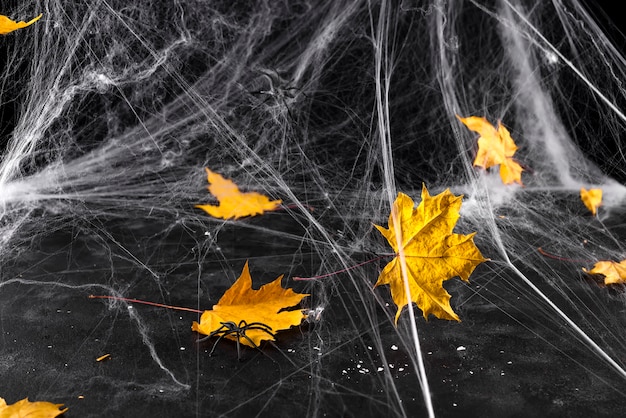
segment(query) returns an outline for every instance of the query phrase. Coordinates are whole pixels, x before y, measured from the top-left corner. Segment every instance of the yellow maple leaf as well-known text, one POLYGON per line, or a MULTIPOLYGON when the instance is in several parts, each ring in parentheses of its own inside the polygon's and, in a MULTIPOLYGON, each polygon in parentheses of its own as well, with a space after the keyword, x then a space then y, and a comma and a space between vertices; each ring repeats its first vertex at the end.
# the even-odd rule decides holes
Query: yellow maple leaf
POLYGON ((0 397, 0 418, 53 418, 62 414, 68 410, 68 408, 62 409, 63 404, 55 404, 48 402, 29 402, 27 397, 11 405, 7 405, 5 400, 0 397))
POLYGON ((296 306, 307 294, 296 293, 291 289, 286 289, 281 286, 282 275, 273 281, 262 286, 257 290, 252 289, 252 282, 247 261, 239 278, 224 294, 213 308, 202 313, 200 323, 193 321, 192 330, 205 335, 210 335, 221 329, 224 329, 224 324, 238 326, 243 320, 245 324, 261 324, 265 327, 252 327, 244 330, 245 334, 244 339, 240 333, 224 333, 224 337, 241 343, 250 347, 258 347, 263 340, 275 341, 274 334, 278 331, 288 329, 293 326, 298 326, 306 315, 299 309, 285 310, 296 306), (270 332, 265 331, 266 326, 270 332))
POLYGON ((235 183, 206 168, 209 192, 217 198, 219 205, 195 205, 210 215, 217 218, 227 219, 258 215, 268 211, 276 210, 282 202, 281 200, 275 200, 271 201, 267 196, 254 192, 242 193, 235 183))
POLYGON ((589 270, 582 268, 583 271, 590 274, 599 274, 605 276, 604 281, 605 285, 615 284, 626 283, 626 260, 622 260, 622 261, 618 263, 613 261, 601 261, 597 262, 591 270, 589 270))
POLYGON ((41 14, 28 22, 21 21, 17 22, 12 20, 6 16, 0 14, 0 35, 5 35, 14 31, 18 29, 24 28, 34 23, 39 20, 43 16, 41 14))
POLYGON ((431 198, 424 184, 422 192, 422 200, 416 209, 412 198, 400 192, 393 205, 388 223, 389 229, 374 225, 388 241, 396 255, 392 261, 388 263, 380 274, 375 286, 389 284, 392 298, 398 309, 395 318, 396 324, 404 306, 409 305, 403 278, 402 257, 405 261, 407 277, 411 301, 417 304, 426 320, 431 313, 441 319, 461 321, 450 305, 450 295, 443 287, 443 281, 458 276, 466 282, 477 265, 487 260, 482 255, 473 242, 474 233, 467 235, 456 234, 452 232, 459 217, 462 196, 454 196, 448 189, 431 198))
POLYGON ((602 189, 589 189, 581 188, 580 193, 581 200, 584 204, 594 216, 597 214, 597 208, 601 205, 602 201, 602 189))
POLYGON ((516 151, 517 147, 506 127, 499 122, 496 128, 485 119, 487 118, 472 116, 464 118, 457 115, 457 118, 469 129, 479 134, 478 143, 478 151, 475 159, 473 165, 485 168, 486 169, 495 166, 500 166, 500 176, 504 184, 511 184, 515 182, 522 185, 521 176, 523 168, 512 158, 516 151))

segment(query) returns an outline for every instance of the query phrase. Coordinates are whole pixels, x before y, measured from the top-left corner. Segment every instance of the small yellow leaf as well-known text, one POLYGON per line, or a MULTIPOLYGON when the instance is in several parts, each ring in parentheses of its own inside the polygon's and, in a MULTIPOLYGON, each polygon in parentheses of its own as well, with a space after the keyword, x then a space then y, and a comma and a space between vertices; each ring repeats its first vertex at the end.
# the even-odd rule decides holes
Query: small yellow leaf
POLYGON ((618 263, 613 261, 601 261, 597 262, 591 270, 589 270, 582 268, 583 271, 590 274, 599 274, 605 276, 604 282, 606 285, 615 284, 626 283, 626 260, 622 260, 622 261, 618 263))
POLYGON ((602 189, 589 189, 581 188, 580 193, 581 200, 584 204, 594 216, 597 214, 597 210, 600 205, 601 207, 602 201, 602 189))
POLYGON ((27 397, 11 405, 7 405, 4 399, 0 397, 0 418, 53 418, 62 414, 68 410, 68 408, 62 409, 63 404, 55 404, 48 402, 29 402, 27 397))
MULTIPOLYGON (((298 304, 307 294, 296 293, 291 289, 286 289, 281 286, 282 275, 273 281, 262 286, 257 290, 252 289, 252 282, 247 261, 239 278, 224 294, 212 310, 204 311, 200 319, 200 323, 194 321, 191 329, 205 335, 209 335, 221 328, 224 323, 240 324, 243 319, 247 324, 260 323, 265 325, 274 333, 300 324, 305 315, 301 309, 285 310, 298 304)), ((225 335, 225 337, 251 347, 258 347, 263 340, 275 341, 274 337, 265 331, 258 329, 249 329, 245 331, 246 338, 239 338, 239 334, 233 333, 225 335)))
POLYGON ((210 215, 217 218, 227 219, 258 215, 268 211, 276 210, 282 202, 281 200, 275 200, 271 201, 267 196, 254 192, 242 193, 235 183, 206 168, 208 184, 208 190, 218 201, 220 205, 196 205, 195 207, 203 210, 210 215))
POLYGON ((461 321, 450 305, 450 294, 443 288, 443 281, 459 276, 463 281, 469 281, 469 277, 477 265, 487 260, 482 255, 473 242, 474 233, 467 235, 455 234, 453 230, 458 219, 463 196, 454 196, 448 189, 434 197, 430 196, 427 189, 423 186, 421 202, 416 209, 412 199, 405 194, 399 193, 392 207, 388 222, 389 229, 375 225, 392 247, 396 255, 392 261, 388 263, 380 274, 375 286, 389 284, 392 298, 398 309, 395 318, 396 324, 403 307, 409 304, 405 289, 402 263, 399 255, 401 251, 404 257, 411 302, 416 303, 426 320, 431 313, 441 319, 461 321))
POLYGON ((14 31, 18 29, 24 28, 34 23, 39 20, 43 16, 41 14, 28 22, 21 21, 17 22, 12 20, 6 16, 0 14, 0 35, 5 35, 14 31))
POLYGON ((485 168, 486 169, 495 166, 500 166, 500 176, 504 184, 508 184, 517 183, 522 185, 521 176, 523 169, 513 158, 517 148, 506 127, 499 122, 496 128, 485 119, 487 118, 472 116, 464 118, 457 115, 457 118, 469 129, 479 134, 478 143, 478 151, 475 159, 473 165, 485 168))

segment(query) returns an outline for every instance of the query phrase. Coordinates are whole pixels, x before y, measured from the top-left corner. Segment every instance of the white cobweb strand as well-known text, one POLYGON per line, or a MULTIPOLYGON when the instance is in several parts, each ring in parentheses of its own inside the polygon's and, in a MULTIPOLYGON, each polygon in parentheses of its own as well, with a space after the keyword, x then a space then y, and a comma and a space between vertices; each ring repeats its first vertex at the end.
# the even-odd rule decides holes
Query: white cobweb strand
POLYGON ((426 408, 429 417, 435 417, 431 394, 419 338, 409 282, 409 278, 403 246, 404 240, 400 226, 402 222, 393 204, 396 198, 395 174, 391 144, 391 127, 389 111, 389 86, 390 80, 393 76, 394 48, 387 37, 393 32, 391 18, 392 12, 387 2, 383 0, 380 7, 380 12, 376 29, 372 31, 374 35, 376 102, 376 110, 378 130, 378 134, 381 144, 381 151, 383 162, 383 173, 385 181, 385 187, 393 221, 396 226, 395 230, 398 254, 406 299, 407 310, 409 317, 409 324, 416 362, 416 372, 420 382, 422 393, 426 408))

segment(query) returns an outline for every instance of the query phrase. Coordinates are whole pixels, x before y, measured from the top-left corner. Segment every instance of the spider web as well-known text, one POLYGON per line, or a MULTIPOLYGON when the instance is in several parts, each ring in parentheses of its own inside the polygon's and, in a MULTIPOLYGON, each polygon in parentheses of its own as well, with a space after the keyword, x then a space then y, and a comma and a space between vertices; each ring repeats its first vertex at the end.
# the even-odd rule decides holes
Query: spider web
POLYGON ((0 394, 9 404, 25 397, 66 404, 69 416, 373 416, 501 416, 516 411, 527 416, 610 415, 624 409, 625 298, 622 287, 603 287, 581 272, 598 260, 623 260, 625 157, 623 153, 625 59, 618 47, 622 36, 607 37, 608 23, 581 1, 383 1, 281 2, 193 1, 42 0, 30 2, 3 1, 1 13, 22 21, 43 13, 40 22, 0 38, 3 60, 0 76, 0 141, 3 147, 0 169, 0 372, 0 394), (465 197, 456 233, 476 232, 475 243, 490 261, 478 267, 467 285, 455 279, 445 283, 462 323, 422 319, 419 311, 404 310, 397 328, 393 324, 395 309, 386 288, 372 288, 385 260, 316 281, 295 282, 293 276, 308 277, 345 269, 390 251, 372 224, 384 225, 399 190, 417 199, 423 182, 433 195, 447 188, 465 197), (211 307, 234 281, 248 259, 256 288, 283 273, 294 291, 311 294, 303 307, 310 313, 301 327, 278 333, 276 347, 242 348, 239 362, 236 344, 223 338, 209 357, 214 340, 199 343, 190 326, 198 315, 126 303, 89 300, 88 294, 114 295, 203 310, 211 307), (459 123, 457 116, 484 116, 507 127, 519 148, 515 156, 524 166, 523 187, 502 185, 497 171, 473 168, 477 136, 459 123), (283 210, 236 221, 214 220, 193 206, 207 202, 205 166, 236 182, 243 191, 255 190, 285 203, 283 210), (578 198, 580 187, 604 189, 604 203, 593 218, 578 198), (537 248, 570 260, 547 258, 537 248))

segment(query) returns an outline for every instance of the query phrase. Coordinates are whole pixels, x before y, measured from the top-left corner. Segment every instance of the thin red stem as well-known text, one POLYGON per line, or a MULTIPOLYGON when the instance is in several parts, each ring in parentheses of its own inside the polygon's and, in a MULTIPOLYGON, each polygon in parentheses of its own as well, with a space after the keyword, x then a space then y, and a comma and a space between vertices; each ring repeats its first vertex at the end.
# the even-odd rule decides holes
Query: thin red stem
POLYGON ((104 295, 89 295, 89 299, 108 299, 117 300, 148 305, 153 306, 176 310, 192 312, 197 313, 203 313, 204 311, 199 310, 190 308, 173 306, 152 302, 135 299, 104 295))
MULTIPOLYGON (((278 211, 283 210, 300 208, 299 207, 297 204, 293 203, 291 204, 286 204, 288 205, 283 204, 281 205, 273 211, 278 211)), ((315 209, 311 206, 305 205, 301 205, 310 211, 311 212, 315 211, 313 210, 315 209)))
POLYGON ((544 256, 553 259, 561 261, 580 263, 592 263, 593 261, 591 260, 573 259, 560 256, 549 253, 544 250, 540 247, 538 247, 538 252, 544 256))
POLYGON ((329 277, 346 272, 351 270, 362 266, 379 260, 383 258, 392 256, 396 256, 396 254, 384 254, 377 257, 357 264, 340 270, 328 273, 322 275, 303 278, 304 277, 293 277, 293 280, 298 281, 310 281, 324 278, 329 277))

